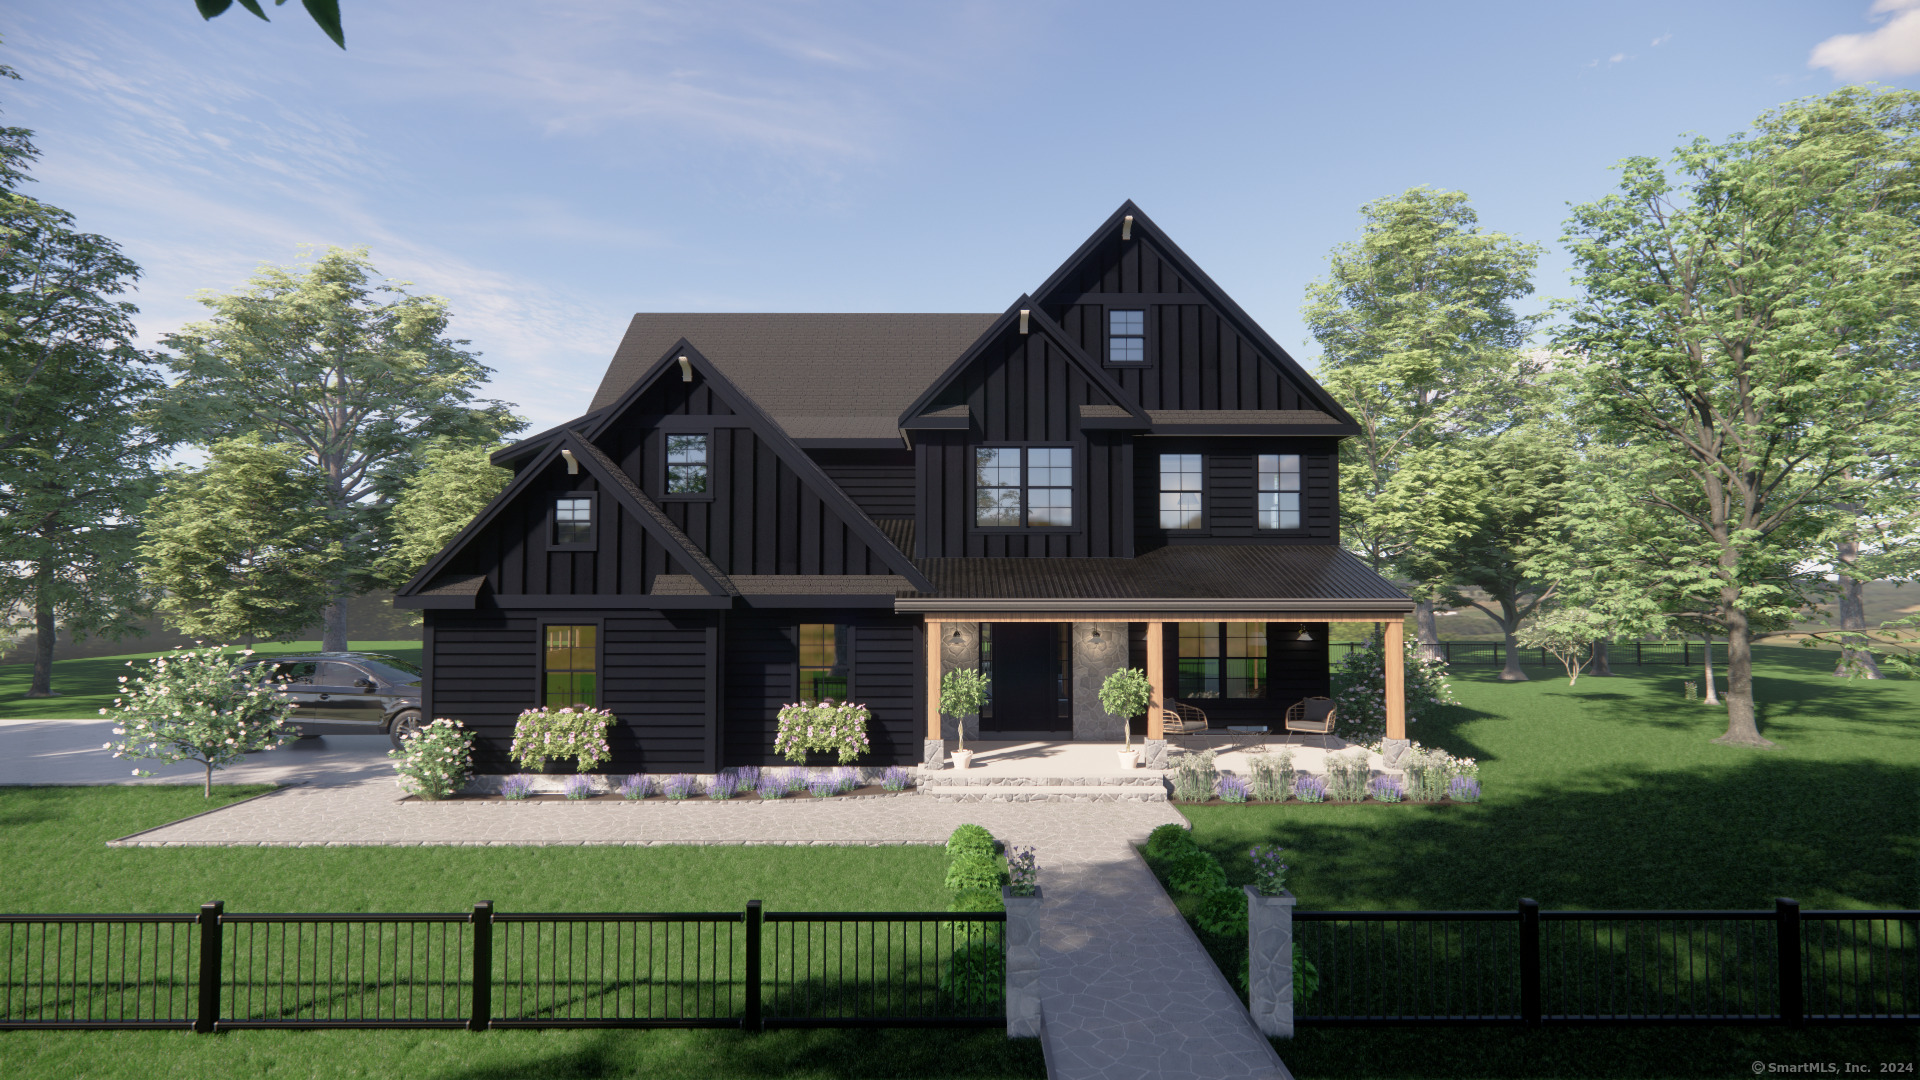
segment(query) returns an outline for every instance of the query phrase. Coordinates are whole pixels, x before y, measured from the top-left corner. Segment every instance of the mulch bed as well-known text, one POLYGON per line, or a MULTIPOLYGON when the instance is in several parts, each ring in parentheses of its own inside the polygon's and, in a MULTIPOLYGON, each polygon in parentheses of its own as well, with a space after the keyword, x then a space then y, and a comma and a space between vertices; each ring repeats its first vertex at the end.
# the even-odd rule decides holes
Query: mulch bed
POLYGON ((671 800, 657 792, 643 799, 627 799, 615 793, 600 793, 581 799, 569 799, 564 794, 550 793, 535 794, 522 799, 510 800, 497 794, 457 795, 445 800, 426 800, 414 795, 406 795, 400 801, 404 803, 486 802, 493 803, 616 803, 645 804, 682 802, 687 803, 707 803, 712 802, 753 803, 823 802, 835 799, 909 796, 917 794, 913 788, 897 792, 888 791, 878 783, 857 786, 845 793, 818 799, 804 791, 776 800, 763 800, 756 794, 737 794, 730 799, 722 800, 710 799, 703 793, 685 799, 671 800))

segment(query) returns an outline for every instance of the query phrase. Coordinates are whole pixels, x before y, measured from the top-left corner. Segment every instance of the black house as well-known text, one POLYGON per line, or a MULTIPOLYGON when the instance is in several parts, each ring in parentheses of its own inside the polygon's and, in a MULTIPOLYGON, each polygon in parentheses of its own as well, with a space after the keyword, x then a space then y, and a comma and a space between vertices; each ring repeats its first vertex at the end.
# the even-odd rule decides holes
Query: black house
MULTIPOLYGON (((1119 740, 1122 728, 1098 706, 1099 683, 1123 665, 1146 669, 1158 700, 1199 704, 1215 725, 1274 722, 1294 700, 1328 692, 1328 622, 1386 621, 1393 651, 1411 601, 1337 544, 1337 444, 1358 431, 1351 417, 1130 201, 1118 210, 1045 282, 997 314, 637 314, 585 415, 502 450, 493 459, 516 473, 507 490, 398 594, 397 604, 425 609, 425 714, 460 719, 480 733, 479 772, 511 771, 505 754, 518 712, 542 704, 595 703, 617 714, 609 772, 703 771, 770 763, 780 705, 831 696, 869 706, 873 764, 920 762, 943 729, 935 704, 942 671, 976 666, 991 678, 991 707, 965 721, 968 737, 1119 740)), ((1389 665, 1389 736, 1403 735, 1396 665, 1389 665)), ((1141 727, 1160 735, 1158 706, 1141 727)))

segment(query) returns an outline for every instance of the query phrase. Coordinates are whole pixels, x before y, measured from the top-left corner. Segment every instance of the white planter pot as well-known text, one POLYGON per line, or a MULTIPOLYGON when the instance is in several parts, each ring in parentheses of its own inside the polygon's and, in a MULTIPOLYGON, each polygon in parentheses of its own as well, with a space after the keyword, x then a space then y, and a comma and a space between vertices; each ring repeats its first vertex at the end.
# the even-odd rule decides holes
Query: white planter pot
POLYGON ((974 752, 969 750, 957 749, 952 752, 952 760, 955 768, 961 770, 969 769, 974 752))
POLYGON ((1116 752, 1119 768, 1124 769, 1131 769, 1137 767, 1138 761, 1138 751, 1132 750, 1125 750, 1116 752))

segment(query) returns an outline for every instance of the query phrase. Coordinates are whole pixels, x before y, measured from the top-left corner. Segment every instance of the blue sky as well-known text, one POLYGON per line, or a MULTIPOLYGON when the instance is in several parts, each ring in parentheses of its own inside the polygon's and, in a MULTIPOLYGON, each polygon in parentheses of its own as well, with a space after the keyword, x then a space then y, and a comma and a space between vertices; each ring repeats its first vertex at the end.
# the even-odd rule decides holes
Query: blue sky
POLYGON ((336 49, 292 2, 264 24, 239 9, 203 24, 189 0, 16 0, 0 13, 1 55, 26 81, 0 85, 4 122, 35 129, 42 156, 32 194, 75 212, 83 228, 116 238, 143 267, 141 331, 149 340, 201 315, 195 291, 236 289, 259 263, 294 263, 302 245, 368 245, 380 270, 451 300, 456 328, 497 370, 491 390, 541 427, 582 412, 632 311, 998 311, 1044 278, 1122 200, 1131 196, 1301 361, 1314 359, 1298 311, 1330 248, 1356 234, 1360 204, 1420 183, 1469 192, 1485 226, 1549 245, 1537 283, 1541 298, 1570 292, 1557 240, 1567 204, 1607 193, 1612 163, 1629 154, 1665 154, 1689 131, 1722 138, 1777 104, 1857 80, 1920 88, 1920 0, 1544 3, 899 3, 551 2, 342 0, 348 51, 336 49))

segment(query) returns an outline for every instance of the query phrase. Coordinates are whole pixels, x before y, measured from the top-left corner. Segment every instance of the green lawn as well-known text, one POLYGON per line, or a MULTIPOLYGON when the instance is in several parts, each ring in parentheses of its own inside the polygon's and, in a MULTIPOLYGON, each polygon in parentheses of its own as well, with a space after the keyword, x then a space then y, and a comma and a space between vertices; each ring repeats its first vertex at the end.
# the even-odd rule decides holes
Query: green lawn
MULTIPOLYGON (((100 709, 111 705, 120 676, 129 674, 127 661, 165 655, 164 651, 55 661, 52 682, 55 697, 34 699, 25 697, 31 683, 31 664, 0 664, 0 719, 70 719, 97 718, 100 709)), ((353 650, 389 653, 419 664, 423 645, 417 640, 351 642, 353 650)), ((284 654, 320 651, 318 640, 253 646, 258 653, 284 654)))
MULTIPOLYGON (((1830 654, 1791 647, 1762 647, 1755 673, 1763 734, 1779 745, 1774 751, 1722 747, 1709 741, 1724 730, 1724 712, 1683 699, 1680 668, 1618 666, 1612 678, 1582 677, 1575 687, 1536 668, 1529 684, 1499 684, 1495 668, 1454 668, 1459 707, 1413 728, 1414 739, 1480 760, 1485 801, 1477 805, 1181 807, 1200 843, 1221 858, 1234 885, 1250 880, 1249 845, 1271 839, 1288 848, 1289 886, 1304 907, 1327 909, 1510 908, 1524 895, 1550 908, 1769 908, 1776 896, 1793 896, 1808 908, 1920 908, 1920 682, 1835 680, 1830 654)), ((1385 1031, 1310 1028, 1279 1048, 1295 1075, 1332 1077, 1747 1076, 1751 1061, 1914 1061, 1915 1028, 1813 1027, 1800 1032, 1738 1028, 1385 1031)), ((1239 947, 1201 935, 1223 966, 1238 968, 1239 947)))
MULTIPOLYGON (((0 911, 188 911, 213 898, 238 911, 460 911, 489 898, 503 911, 734 910, 757 897, 771 910, 944 910, 944 851, 927 847, 831 848, 258 848, 106 849, 103 841, 208 809, 196 787, 0 788, 0 911)), ((481 1078, 647 1076, 672 1077, 1036 1077, 1044 1074, 1037 1043, 1011 1043, 997 1033, 903 1030, 742 1033, 703 1031, 501 1031, 480 1035, 427 1031, 236 1032, 210 1037, 176 1033, 0 1033, 0 1075, 6 1078, 161 1077, 338 1077, 481 1078)), ((266 789, 219 786, 212 804, 219 807, 266 789)))

